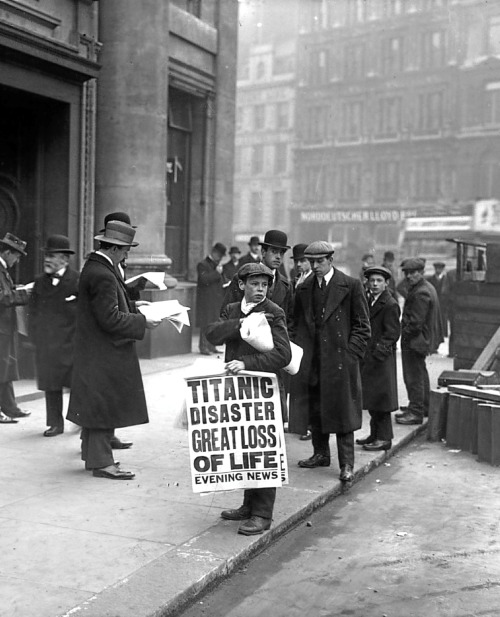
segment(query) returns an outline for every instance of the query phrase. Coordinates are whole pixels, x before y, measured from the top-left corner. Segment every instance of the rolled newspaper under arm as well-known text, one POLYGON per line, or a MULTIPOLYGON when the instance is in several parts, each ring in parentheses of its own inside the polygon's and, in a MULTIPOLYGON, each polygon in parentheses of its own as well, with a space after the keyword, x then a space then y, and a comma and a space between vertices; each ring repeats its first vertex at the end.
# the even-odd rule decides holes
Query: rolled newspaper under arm
POLYGON ((243 340, 259 351, 264 352, 272 350, 274 346, 271 328, 264 313, 252 313, 243 319, 240 328, 240 333, 243 340))

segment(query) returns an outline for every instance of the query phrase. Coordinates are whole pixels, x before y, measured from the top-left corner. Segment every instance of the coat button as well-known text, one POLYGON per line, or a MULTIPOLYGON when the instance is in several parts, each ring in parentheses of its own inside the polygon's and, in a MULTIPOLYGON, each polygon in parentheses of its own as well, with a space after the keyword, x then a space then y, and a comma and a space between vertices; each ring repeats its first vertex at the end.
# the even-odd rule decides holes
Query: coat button
POLYGON ((339 363, 338 368, 340 371, 343 367, 343 365, 341 364, 340 365, 339 363))

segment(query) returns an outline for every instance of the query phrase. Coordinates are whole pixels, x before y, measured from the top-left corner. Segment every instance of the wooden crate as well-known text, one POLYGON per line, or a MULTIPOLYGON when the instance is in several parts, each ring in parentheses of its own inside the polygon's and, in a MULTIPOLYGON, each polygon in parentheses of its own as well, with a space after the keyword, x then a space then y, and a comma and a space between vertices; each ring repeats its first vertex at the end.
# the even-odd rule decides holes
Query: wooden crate
POLYGON ((427 439, 430 441, 439 441, 446 438, 446 432, 449 392, 444 389, 432 389, 430 393, 429 408, 429 414, 427 428, 427 439))

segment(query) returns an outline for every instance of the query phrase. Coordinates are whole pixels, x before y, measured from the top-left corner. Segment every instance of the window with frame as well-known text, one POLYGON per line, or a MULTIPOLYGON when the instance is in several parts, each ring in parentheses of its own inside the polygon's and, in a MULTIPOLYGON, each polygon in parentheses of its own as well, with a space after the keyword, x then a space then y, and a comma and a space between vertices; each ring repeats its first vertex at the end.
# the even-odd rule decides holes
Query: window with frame
POLYGON ((183 10, 199 18, 201 15, 201 8, 202 0, 172 0, 173 5, 174 4, 183 10))
POLYGON ((259 174, 263 172, 264 166, 264 145, 258 144, 253 146, 252 151, 252 164, 251 166, 252 174, 259 174))
POLYGON ((495 16, 490 18, 489 22, 488 33, 488 53, 491 55, 500 55, 500 16, 495 16))
POLYGON ((326 108, 323 106, 312 106, 307 109, 305 127, 305 140, 309 143, 322 143, 326 137, 326 131, 325 120, 326 108))
POLYGON ((288 147, 286 143, 277 143, 275 146, 275 153, 274 170, 276 174, 282 173, 286 173, 288 165, 287 164, 288 147))
POLYGON ((259 61, 256 66, 256 78, 257 80, 261 80, 265 78, 266 74, 266 66, 264 62, 263 61, 259 61))
POLYGON ((253 109, 254 113, 254 130, 261 130, 265 128, 265 105, 259 104, 260 105, 255 105, 253 109))
POLYGON ((480 187, 479 194, 485 198, 496 198, 500 193, 500 163, 499 159, 491 155, 482 160, 479 168, 480 174, 480 187))
POLYGON ((357 23, 364 22, 366 18, 366 13, 367 9, 366 0, 349 0, 346 2, 347 16, 348 23, 357 23))
POLYGON ((376 133, 377 137, 386 138, 393 138, 398 136, 401 130, 401 96, 392 96, 379 99, 378 103, 376 133))
POLYGON ((435 31, 429 31, 420 33, 419 49, 420 53, 420 68, 435 68, 444 66, 446 59, 446 33, 442 30, 435 31))
POLYGON ((263 197, 261 191, 252 191, 250 194, 250 219, 252 228, 259 228, 262 216, 263 206, 263 197))
POLYGON ((403 37, 390 37, 382 41, 382 54, 381 56, 382 64, 381 68, 384 75, 391 74, 396 74, 402 72, 404 67, 403 61, 404 45, 403 37))
POLYGON ((325 171, 323 166, 319 165, 310 165, 304 168, 304 200, 305 200, 311 203, 317 203, 323 201, 325 196, 325 171))
POLYGON ((278 191, 274 191, 273 196, 273 213, 274 225, 278 226, 282 225, 287 213, 286 192, 287 191, 282 190, 278 191))
POLYGON ((354 201, 359 199, 361 192, 361 163, 357 162, 344 162, 339 165, 339 198, 344 201, 354 201))
POLYGON ((312 85, 319 85, 327 83, 328 79, 328 54, 327 50, 316 50, 311 52, 310 57, 310 67, 309 80, 312 85))
POLYGON ((376 165, 375 181, 376 181, 375 190, 376 200, 393 201, 399 199, 400 189, 400 165, 398 161, 379 161, 376 165))
POLYGON ((363 78, 365 74, 365 45, 361 43, 347 45, 344 50, 344 77, 347 79, 363 78))
POLYGON ((484 124, 486 125, 495 126, 500 124, 500 82, 491 82, 486 85, 484 104, 484 124))
POLYGON ((416 198, 424 200, 435 199, 441 197, 441 163, 438 158, 430 158, 420 159, 416 161, 415 172, 415 194, 416 198))
POLYGON ((419 94, 417 101, 417 132, 424 134, 435 134, 439 133, 443 125, 443 93, 440 91, 436 92, 428 92, 419 94))
POLYGON ((343 141, 359 141, 363 135, 364 117, 364 106, 362 101, 346 101, 343 103, 342 114, 343 120, 341 128, 341 137, 343 141))
POLYGON ((279 129, 288 129, 290 125, 290 119, 289 121, 290 111, 290 104, 287 102, 279 102, 276 106, 276 127, 279 129))
POLYGON ((314 32, 318 32, 328 27, 328 0, 308 0, 307 6, 309 9, 308 23, 309 21, 309 31, 314 32))
POLYGON ((403 6, 403 0, 385 0, 385 12, 388 17, 393 17, 401 14, 403 6))

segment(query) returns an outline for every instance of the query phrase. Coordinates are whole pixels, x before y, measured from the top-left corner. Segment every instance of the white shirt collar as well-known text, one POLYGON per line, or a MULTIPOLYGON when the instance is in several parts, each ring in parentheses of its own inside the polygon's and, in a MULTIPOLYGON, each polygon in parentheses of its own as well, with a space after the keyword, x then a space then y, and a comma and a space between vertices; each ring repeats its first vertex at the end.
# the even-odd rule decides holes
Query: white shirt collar
POLYGON ((328 284, 333 276, 334 272, 334 268, 332 267, 327 274, 323 277, 327 285, 329 285, 328 284))
POLYGON ((260 304, 266 299, 264 298, 259 302, 258 303, 252 302, 254 303, 249 303, 243 298, 241 302, 241 311, 246 315, 248 315, 253 309, 254 308, 260 304))
POLYGON ((4 259, 0 256, 0 264, 2 264, 6 269, 8 268, 7 264, 4 259))
POLYGON ((111 258, 107 255, 101 251, 97 249, 96 254, 100 255, 110 262, 114 269, 114 264, 111 258))

